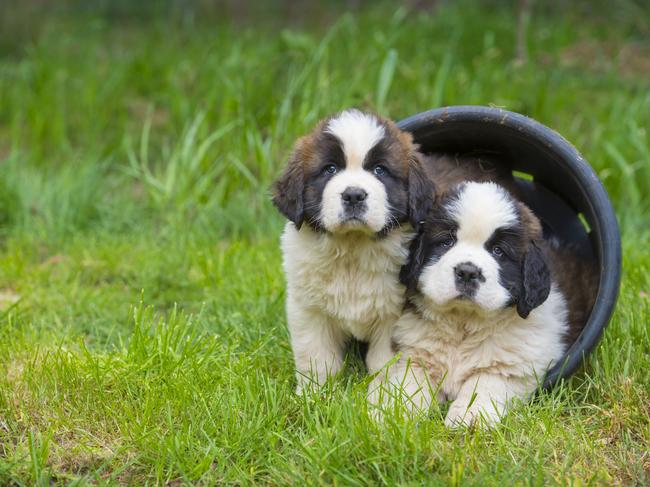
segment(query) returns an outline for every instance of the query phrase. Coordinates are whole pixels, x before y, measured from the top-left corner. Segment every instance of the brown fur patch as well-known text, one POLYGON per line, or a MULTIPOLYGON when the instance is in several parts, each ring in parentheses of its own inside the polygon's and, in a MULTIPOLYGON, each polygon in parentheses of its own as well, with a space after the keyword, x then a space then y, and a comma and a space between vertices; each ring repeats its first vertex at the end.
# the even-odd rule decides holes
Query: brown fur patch
POLYGON ((520 201, 516 201, 517 207, 521 224, 525 231, 525 241, 538 241, 542 239, 542 226, 540 221, 534 213, 530 209, 529 207, 520 201))
POLYGON ((518 192, 511 172, 502 166, 486 157, 437 154, 422 155, 424 169, 435 185, 438 198, 448 193, 459 184, 466 182, 494 182, 502 186, 516 197, 518 192))
POLYGON ((563 247, 557 248, 553 247, 547 250, 548 259, 552 274, 567 302, 569 310, 569 329, 565 338, 565 343, 569 346, 573 344, 584 328, 592 310, 597 295, 599 283, 599 275, 597 263, 580 255, 570 247, 563 247))

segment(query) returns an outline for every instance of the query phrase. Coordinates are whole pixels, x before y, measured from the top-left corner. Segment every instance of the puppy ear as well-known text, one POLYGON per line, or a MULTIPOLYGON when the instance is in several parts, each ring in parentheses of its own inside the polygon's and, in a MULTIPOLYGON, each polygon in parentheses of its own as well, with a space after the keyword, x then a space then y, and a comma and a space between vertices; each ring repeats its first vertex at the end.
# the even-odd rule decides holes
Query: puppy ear
POLYGON ((410 244, 408 258, 406 264, 401 268, 399 276, 401 283, 405 285, 409 294, 416 291, 419 278, 426 259, 425 250, 425 240, 423 232, 419 232, 413 239, 410 244))
POLYGON ((303 195, 304 189, 304 157, 301 140, 299 140, 282 175, 274 184, 274 190, 272 198, 272 202, 281 213, 288 219, 294 223, 297 229, 301 227, 304 217, 303 195))
POLYGON ((433 208, 435 188, 433 182, 426 173, 423 166, 423 160, 417 152, 413 151, 409 161, 408 188, 408 204, 409 220, 416 233, 420 228, 428 213, 433 208))
POLYGON ((525 254, 522 265, 522 290, 521 295, 517 303, 517 312, 523 318, 527 318, 531 311, 542 304, 549 296, 551 285, 551 279, 550 272, 543 254, 541 250, 534 241, 531 241, 525 254))

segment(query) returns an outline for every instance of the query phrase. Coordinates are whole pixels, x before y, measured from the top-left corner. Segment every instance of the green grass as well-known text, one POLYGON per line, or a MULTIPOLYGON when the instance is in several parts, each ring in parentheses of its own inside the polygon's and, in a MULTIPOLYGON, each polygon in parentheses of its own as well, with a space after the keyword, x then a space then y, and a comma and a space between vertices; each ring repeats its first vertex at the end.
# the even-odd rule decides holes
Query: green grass
POLYGON ((628 485, 650 483, 650 257, 646 249, 650 244, 650 64, 650 10, 629 0, 602 14, 585 4, 566 10, 538 5, 532 16, 528 38, 531 62, 522 66, 514 62, 514 13, 493 4, 444 4, 432 13, 410 12, 388 4, 346 15, 335 5, 289 18, 279 11, 250 12, 248 21, 225 22, 215 12, 128 19, 91 12, 12 13, 14 21, 0 29, 0 484, 301 484, 628 485), (283 223, 270 204, 267 190, 283 164, 293 141, 321 117, 347 106, 370 107, 396 119, 433 107, 449 104, 492 104, 528 114, 559 131, 583 152, 605 183, 618 214, 624 237, 624 275, 619 303, 610 327, 582 373, 516 410, 495 431, 448 432, 437 415, 417 425, 389 416, 382 427, 368 419, 364 398, 366 380, 357 360, 318 397, 296 397, 283 305, 284 285, 277 240, 283 223))

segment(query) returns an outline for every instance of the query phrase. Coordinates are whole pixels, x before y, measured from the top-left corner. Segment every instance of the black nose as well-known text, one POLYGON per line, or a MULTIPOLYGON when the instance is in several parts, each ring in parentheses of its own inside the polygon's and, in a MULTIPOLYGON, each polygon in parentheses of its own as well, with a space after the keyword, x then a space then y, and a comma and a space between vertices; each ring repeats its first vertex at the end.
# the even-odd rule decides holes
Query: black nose
POLYGON ((457 280, 466 283, 473 282, 479 280, 482 276, 481 270, 475 265, 469 262, 465 262, 458 265, 454 268, 455 275, 457 280))
POLYGON ((359 203, 365 200, 367 196, 367 192, 361 188, 357 187, 347 187, 342 194, 342 198, 345 204, 354 205, 359 203))

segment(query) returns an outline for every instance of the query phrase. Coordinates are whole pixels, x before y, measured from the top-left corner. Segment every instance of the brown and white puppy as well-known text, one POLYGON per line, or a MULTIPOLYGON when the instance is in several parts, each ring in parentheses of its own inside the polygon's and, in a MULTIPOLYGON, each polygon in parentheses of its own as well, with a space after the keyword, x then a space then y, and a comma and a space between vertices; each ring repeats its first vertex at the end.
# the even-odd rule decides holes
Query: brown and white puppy
POLYGON ((427 218, 421 235, 413 241, 408 263, 400 275, 413 294, 409 306, 395 325, 392 346, 403 355, 384 374, 380 374, 371 386, 370 400, 375 404, 392 400, 397 392, 405 395, 407 408, 425 411, 433 401, 452 400, 445 422, 449 425, 472 424, 482 417, 488 424, 497 422, 513 399, 525 399, 532 393, 548 369, 562 357, 567 347, 566 337, 570 332, 569 303, 588 303, 581 316, 586 316, 593 303, 593 295, 584 300, 566 299, 582 293, 585 286, 596 274, 593 268, 586 275, 576 274, 569 276, 562 269, 575 268, 575 256, 555 250, 543 237, 540 222, 526 206, 497 184, 471 182, 459 186, 447 194, 427 218))
POLYGON ((327 377, 338 372, 343 362, 346 342, 352 337, 368 343, 366 364, 369 371, 379 370, 393 355, 390 344, 392 326, 401 313, 404 302, 404 288, 397 276, 408 255, 408 244, 433 203, 434 186, 422 168, 418 152, 410 135, 398 129, 394 123, 376 115, 354 110, 347 110, 320 122, 310 134, 298 140, 286 169, 275 185, 273 203, 288 219, 282 238, 283 264, 287 279, 287 298, 286 307, 299 391, 307 384, 322 384, 327 377))

